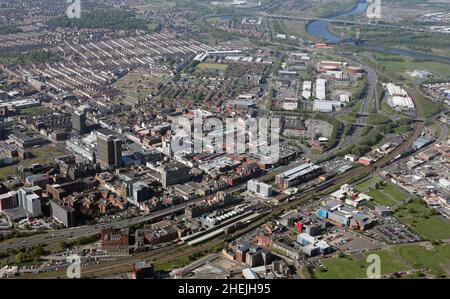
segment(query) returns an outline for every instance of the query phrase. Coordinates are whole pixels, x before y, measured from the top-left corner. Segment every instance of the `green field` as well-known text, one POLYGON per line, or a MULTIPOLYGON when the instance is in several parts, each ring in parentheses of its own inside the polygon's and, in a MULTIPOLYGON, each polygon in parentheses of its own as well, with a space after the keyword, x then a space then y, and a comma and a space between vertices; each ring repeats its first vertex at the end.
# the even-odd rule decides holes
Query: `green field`
POLYGON ((201 63, 196 67, 203 70, 212 70, 225 71, 228 69, 228 65, 227 64, 213 63, 201 63))
POLYGON ((450 222, 438 215, 432 215, 431 210, 427 207, 422 204, 420 199, 415 199, 394 213, 399 219, 408 224, 412 227, 420 234, 425 238, 429 240, 435 240, 450 239, 450 222))
POLYGON ((448 76, 450 72, 450 67, 448 64, 435 62, 431 61, 416 61, 412 59, 406 59, 402 62, 398 61, 382 61, 384 60, 379 61, 379 65, 389 71, 395 72, 396 73, 400 73, 405 76, 410 76, 405 73, 415 70, 421 70, 428 71, 439 76, 444 78, 448 76))
POLYGON ((418 96, 418 98, 421 103, 421 105, 423 109, 423 115, 425 118, 429 118, 434 115, 435 115, 440 112, 445 108, 444 104, 438 103, 434 103, 430 100, 422 96, 418 96))
POLYGON ((357 185, 355 189, 361 192, 367 192, 369 189, 368 195, 374 198, 373 202, 369 203, 370 207, 380 204, 394 207, 397 205, 401 205, 395 213, 396 216, 402 221, 409 225, 426 239, 429 240, 438 240, 450 238, 450 222, 439 215, 433 215, 432 210, 425 206, 425 205, 420 199, 416 198, 412 199, 409 203, 404 204, 411 196, 399 187, 389 182, 385 182, 381 187, 381 183, 378 189, 374 190, 376 183, 379 183, 383 180, 379 177, 374 177, 357 185))
POLYGON ((382 187, 382 192, 389 195, 396 200, 404 201, 405 200, 409 197, 410 197, 409 194, 408 194, 399 187, 389 182, 388 182, 385 184, 387 185, 382 187))
POLYGON ((355 189, 361 192, 367 192, 374 200, 368 204, 369 207, 373 207, 378 204, 394 207, 399 206, 395 213, 396 217, 413 228, 418 233, 428 240, 435 240, 450 239, 450 222, 439 215, 434 215, 432 210, 427 207, 420 199, 414 198, 399 187, 389 182, 385 182, 381 186, 382 179, 379 177, 374 177, 357 185, 355 189), (379 189, 375 189, 375 184, 380 183, 379 189))
POLYGON ((401 257, 415 268, 417 269, 422 268, 430 268, 430 272, 437 277, 446 276, 446 272, 443 267, 447 268, 450 264, 450 244, 434 246, 433 250, 422 246, 405 246, 398 249, 398 251, 401 257))
POLYGON ((371 264, 366 261, 368 255, 373 254, 377 254, 380 256, 381 264, 381 275, 391 274, 395 272, 403 271, 408 269, 408 265, 403 260, 387 250, 381 250, 363 254, 365 255, 352 255, 344 257, 338 257, 321 261, 328 270, 325 272, 318 272, 314 273, 314 277, 321 279, 342 279, 363 278, 367 278, 367 267, 371 264))
MULTIPOLYGON (((342 279, 367 278, 366 271, 369 264, 365 261, 369 254, 379 254, 381 262, 381 271, 382 275, 387 275, 402 271, 423 269, 427 268, 431 271, 427 273, 434 277, 445 277, 450 265, 450 244, 443 244, 429 247, 418 245, 403 245, 391 247, 386 249, 368 252, 363 255, 353 255, 328 259, 322 261, 327 270, 326 272, 318 272, 314 273, 314 278, 325 279, 342 279)), ((414 279, 419 278, 423 275, 417 273, 404 275, 402 278, 407 279, 414 279)))
POLYGON ((34 158, 24 160, 19 163, 4 167, 0 167, 0 179, 8 176, 15 175, 18 166, 29 167, 37 163, 42 163, 40 164, 52 162, 54 158, 59 157, 67 153, 62 149, 58 147, 53 144, 49 144, 39 147, 30 149, 30 151, 34 156, 34 158))
POLYGON ((445 63, 441 63, 432 61, 424 61, 416 60, 413 58, 404 57, 397 55, 389 54, 376 51, 369 50, 377 62, 375 66, 384 72, 395 74, 404 78, 413 79, 406 73, 415 70, 421 70, 430 72, 440 77, 447 78, 450 73, 450 65, 445 63))
POLYGON ((389 202, 394 201, 403 201, 410 197, 409 194, 404 191, 399 187, 389 182, 384 182, 382 186, 381 182, 384 181, 379 177, 374 177, 355 186, 355 189, 360 192, 365 192, 369 191, 369 195, 373 197, 378 201, 385 201, 389 202), (379 186, 377 190, 373 190, 378 182, 379 186))
POLYGON ((372 190, 367 194, 373 198, 373 201, 369 202, 369 206, 373 207, 376 205, 384 205, 388 206, 393 207, 397 204, 397 202, 393 200, 383 192, 379 190, 372 190))
POLYGON ((374 187, 376 183, 379 183, 383 180, 379 177, 374 177, 361 183, 356 186, 355 187, 356 190, 360 192, 368 191, 370 188, 374 188, 374 187))

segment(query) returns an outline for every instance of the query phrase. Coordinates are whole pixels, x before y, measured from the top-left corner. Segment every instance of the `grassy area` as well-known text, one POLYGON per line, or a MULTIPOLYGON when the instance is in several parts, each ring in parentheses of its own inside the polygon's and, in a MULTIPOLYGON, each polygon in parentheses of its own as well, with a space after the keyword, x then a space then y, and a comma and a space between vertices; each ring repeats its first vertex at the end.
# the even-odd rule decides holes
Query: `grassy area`
POLYGON ((356 5, 356 1, 352 0, 342 0, 338 1, 331 1, 329 2, 325 5, 320 5, 314 8, 313 11, 314 16, 319 17, 325 17, 331 15, 336 14, 336 12, 344 12, 350 10, 356 5))
POLYGON ((372 197, 374 199, 368 205, 373 207, 377 205, 384 205, 392 207, 396 205, 398 203, 389 197, 383 192, 379 190, 373 190, 369 192, 368 191, 368 195, 372 197))
POLYGON ((379 65, 386 70, 390 71, 407 76, 409 76, 405 73, 415 70, 421 70, 428 71, 441 77, 447 77, 450 71, 450 66, 447 64, 437 62, 429 61, 417 61, 413 59, 408 58, 404 58, 403 61, 378 60, 379 65))
POLYGON ((391 197, 396 200, 403 201, 410 197, 409 195, 399 187, 389 182, 383 182, 382 178, 378 177, 373 177, 355 186, 356 191, 365 192, 371 189, 375 189, 376 184, 379 184, 378 190, 373 190, 370 192, 377 191, 391 197))
POLYGON ((169 271, 173 269, 184 267, 189 264, 193 262, 189 257, 185 257, 165 263, 164 264, 160 264, 155 266, 155 270, 160 271, 169 271))
POLYGON ((203 70, 212 70, 225 71, 228 69, 228 65, 227 64, 213 63, 201 63, 196 67, 203 70))
POLYGON ((435 240, 450 239, 450 222, 444 219, 438 215, 433 215, 432 211, 427 207, 423 205, 420 199, 414 199, 414 200, 400 208, 394 214, 400 219, 412 227, 420 234, 425 238, 429 240, 435 240))
POLYGON ((363 107, 363 103, 364 105, 363 101, 358 101, 352 108, 352 112, 353 112, 357 113, 361 111, 363 107))
POLYGON ((162 25, 159 23, 151 23, 147 25, 148 30, 151 32, 159 32, 161 29, 162 25))
POLYGON ((168 271, 186 266, 201 258, 206 256, 206 255, 219 252, 224 248, 225 244, 224 242, 221 242, 208 249, 199 251, 192 254, 186 257, 184 257, 161 264, 155 265, 155 269, 159 271, 168 271))
MULTIPOLYGON (((401 220, 409 225, 426 239, 431 240, 438 240, 450 238, 450 222, 438 215, 434 215, 432 210, 427 207, 420 199, 414 198, 407 203, 401 206, 396 210, 395 215, 401 220)), ((384 184, 379 186, 377 190, 372 190, 367 194, 374 198, 374 202, 369 205, 374 207, 375 204, 381 204, 391 206, 395 206, 396 202, 402 203, 409 199, 411 196, 399 187, 389 182, 385 182, 384 184)), ((361 183, 354 188, 360 192, 364 192, 375 188, 375 184, 379 183, 383 180, 379 177, 374 177, 361 183)))
POLYGON ((21 109, 20 112, 21 114, 30 115, 32 116, 41 114, 52 111, 53 110, 49 108, 44 106, 35 106, 37 107, 32 107, 21 109))
POLYGON ((417 269, 422 268, 430 268, 430 272, 437 277, 445 277, 446 275, 445 271, 442 267, 450 263, 450 244, 446 244, 444 245, 436 245, 433 249, 420 246, 405 246, 398 249, 400 256, 406 261, 410 263, 413 267, 417 269))
POLYGON ((350 123, 356 123, 357 117, 356 113, 352 112, 351 113, 347 113, 338 115, 336 118, 340 121, 350 123))
POLYGON ((323 260, 323 263, 328 270, 325 272, 318 272, 314 274, 315 277, 321 279, 342 279, 363 278, 367 278, 367 267, 371 264, 366 261, 368 255, 373 254, 377 254, 380 256, 381 264, 381 275, 391 274, 395 272, 403 271, 408 269, 408 265, 397 256, 387 250, 381 250, 363 254, 365 255, 353 255, 323 260))
POLYGON ((404 192, 401 188, 389 182, 387 182, 385 186, 382 187, 382 192, 389 195, 395 199, 398 200, 402 201, 406 200, 409 196, 408 194, 404 192))
POLYGON ((409 132, 413 130, 412 126, 410 125, 402 125, 394 129, 394 133, 400 134, 404 134, 409 132))
POLYGON ((442 111, 443 111, 444 105, 439 103, 434 103, 426 98, 422 96, 418 96, 419 101, 421 102, 421 106, 423 110, 423 115, 425 118, 429 118, 433 116, 442 111))
POLYGON ((356 190, 361 192, 366 191, 374 187, 376 183, 379 183, 383 180, 379 177, 373 177, 361 183, 356 186, 355 187, 356 190))
POLYGON ((53 144, 49 144, 38 147, 30 149, 30 151, 34 156, 34 158, 20 161, 20 163, 0 168, 0 178, 2 178, 16 174, 16 170, 18 166, 29 167, 37 163, 45 163, 52 162, 54 158, 67 154, 64 150, 60 148, 53 144))
MULTIPOLYGON (((429 274, 435 277, 446 277, 445 267, 446 269, 450 262, 450 244, 437 245, 425 247, 420 245, 405 245, 395 246, 387 249, 368 252, 363 255, 353 255, 328 259, 322 261, 328 271, 324 272, 318 272, 314 273, 314 277, 322 279, 343 279, 366 278, 366 270, 369 265, 366 261, 368 254, 379 254, 381 262, 381 271, 382 275, 392 274, 398 272, 416 269, 416 270, 426 268, 430 269, 429 274)), ((408 274, 402 277, 404 279, 415 279, 423 276, 418 273, 413 274, 408 274)))
POLYGON ((306 23, 305 21, 284 20, 279 23, 282 30, 286 33, 290 35, 293 35, 300 38, 307 39, 311 39, 311 38, 306 31, 305 27, 306 23))
POLYGON ((0 34, 10 34, 22 32, 23 31, 19 28, 15 26, 7 25, 0 25, 0 34))
POLYGON ((367 123, 373 125, 379 125, 386 124, 391 122, 391 119, 383 114, 377 113, 370 113, 367 119, 367 123))
POLYGON ((393 207, 400 203, 402 203, 411 196, 399 187, 389 182, 385 182, 379 177, 374 177, 361 183, 356 186, 355 189, 360 192, 368 192, 367 194, 374 199, 369 203, 369 207, 373 207, 376 205, 385 205, 393 207), (376 188, 377 183, 378 187, 376 188))
MULTIPOLYGON (((433 211, 424 205, 424 203, 419 199, 415 198, 406 204, 399 207, 395 214, 400 219, 412 227, 426 239, 431 240, 445 239, 450 238, 450 222, 438 215, 433 215, 433 211)), ((391 206, 395 206, 395 201, 402 203, 408 199, 410 195, 397 186, 389 182, 387 182, 375 190, 370 191, 368 194, 374 198, 375 203, 391 206)), ((381 182, 381 178, 377 177, 374 177, 356 186, 356 190, 363 192, 375 187, 375 184, 381 182)), ((375 204, 371 203, 372 207, 375 204)))

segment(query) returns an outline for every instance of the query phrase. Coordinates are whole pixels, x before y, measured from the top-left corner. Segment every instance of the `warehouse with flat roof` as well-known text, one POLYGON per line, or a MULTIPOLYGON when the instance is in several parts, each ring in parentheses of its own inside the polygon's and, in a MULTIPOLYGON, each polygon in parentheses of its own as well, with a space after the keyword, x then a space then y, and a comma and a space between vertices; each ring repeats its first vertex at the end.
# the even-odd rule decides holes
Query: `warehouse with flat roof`
POLYGON ((275 182, 278 184, 281 189, 287 189, 294 186, 307 181, 318 176, 322 172, 322 168, 320 166, 309 163, 304 164, 292 169, 277 175, 275 178, 275 182))

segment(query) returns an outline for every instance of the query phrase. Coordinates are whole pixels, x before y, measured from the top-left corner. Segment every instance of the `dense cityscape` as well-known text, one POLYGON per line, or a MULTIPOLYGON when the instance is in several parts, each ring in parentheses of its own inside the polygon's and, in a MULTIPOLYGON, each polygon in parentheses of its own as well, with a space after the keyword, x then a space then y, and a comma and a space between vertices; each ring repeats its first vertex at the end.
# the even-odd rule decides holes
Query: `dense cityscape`
POLYGON ((106 278, 111 279, 337 279, 381 278, 434 279, 450 277, 450 4, 447 0, 413 1, 406 8, 403 0, 319 0, 167 0, 75 0, 2 0, 0 4, 0 279, 106 278), (374 255, 381 263, 379 269, 369 270, 374 255))

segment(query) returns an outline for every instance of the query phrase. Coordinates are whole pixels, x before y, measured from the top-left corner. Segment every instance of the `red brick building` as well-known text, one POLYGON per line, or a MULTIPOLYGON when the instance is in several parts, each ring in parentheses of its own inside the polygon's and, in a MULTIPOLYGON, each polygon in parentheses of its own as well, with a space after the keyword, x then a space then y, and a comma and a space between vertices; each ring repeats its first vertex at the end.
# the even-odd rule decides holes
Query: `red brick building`
POLYGON ((103 228, 100 232, 100 241, 102 249, 110 253, 114 253, 127 254, 129 253, 129 231, 130 230, 126 229, 103 228))

